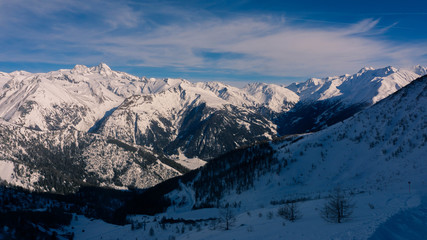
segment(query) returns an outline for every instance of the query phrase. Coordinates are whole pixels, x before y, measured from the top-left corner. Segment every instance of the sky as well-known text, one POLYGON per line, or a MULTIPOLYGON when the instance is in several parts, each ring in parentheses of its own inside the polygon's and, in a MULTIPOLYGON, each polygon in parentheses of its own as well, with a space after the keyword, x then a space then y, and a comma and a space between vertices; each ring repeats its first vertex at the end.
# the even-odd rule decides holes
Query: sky
POLYGON ((77 64, 92 66, 104 62, 114 70, 122 71, 139 76, 163 78, 183 78, 193 81, 221 81, 237 85, 249 82, 265 82, 283 84, 305 80, 311 77, 324 77, 355 73, 365 66, 378 68, 387 66, 406 67, 417 65, 427 66, 427 4, 426 0, 386 1, 360 0, 356 1, 308 0, 289 1, 277 0, 196 1, 150 0, 146 1, 124 0, 0 0, 0 71, 9 72, 16 70, 25 70, 31 72, 45 72, 72 67, 77 64))

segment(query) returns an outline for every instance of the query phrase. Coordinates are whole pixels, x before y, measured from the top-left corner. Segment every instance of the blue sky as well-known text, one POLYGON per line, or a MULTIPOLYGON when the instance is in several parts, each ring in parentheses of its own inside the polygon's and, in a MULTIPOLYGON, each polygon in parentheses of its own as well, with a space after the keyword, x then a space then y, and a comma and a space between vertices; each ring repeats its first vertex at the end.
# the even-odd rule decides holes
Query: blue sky
POLYGON ((382 67, 390 65, 401 67, 427 64, 427 3, 423 1, 329 1, 300 0, 296 1, 275 1, 271 0, 255 1, 141 1, 77 0, 73 1, 57 0, 0 0, 0 71, 26 70, 32 72, 44 72, 65 68, 72 68, 76 63, 92 66, 104 61, 114 70, 124 71, 138 76, 157 77, 178 77, 196 81, 224 81, 238 85, 244 82, 258 81, 285 84, 296 81, 302 81, 310 77, 322 77, 356 72, 364 66, 382 67))

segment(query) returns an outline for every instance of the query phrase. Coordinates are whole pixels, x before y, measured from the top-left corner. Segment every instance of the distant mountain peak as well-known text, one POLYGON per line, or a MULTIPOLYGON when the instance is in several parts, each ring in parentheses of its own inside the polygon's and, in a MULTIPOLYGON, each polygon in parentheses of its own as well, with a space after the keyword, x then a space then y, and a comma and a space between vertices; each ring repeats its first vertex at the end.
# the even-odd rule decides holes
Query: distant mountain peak
POLYGON ((71 71, 73 72, 71 73, 76 73, 80 74, 84 73, 88 73, 90 70, 87 66, 83 65, 81 65, 77 64, 71 71))
POLYGON ((360 69, 358 73, 363 73, 371 70, 375 70, 375 68, 371 67, 362 67, 364 68, 360 69))
POLYGON ((32 73, 22 70, 17 70, 19 71, 14 71, 9 74, 12 76, 20 76, 18 75, 24 76, 29 75, 32 73))
MULTIPOLYGON (((308 81, 307 79, 307 83, 317 85, 322 84, 324 81, 322 79, 316 78, 310 78, 308 81)), ((328 77, 327 79, 332 79, 328 77)))
POLYGON ((102 74, 110 75, 112 74, 112 70, 111 69, 108 65, 104 63, 100 63, 99 65, 91 68, 92 71, 95 72, 102 74))
POLYGON ((398 69, 392 66, 387 66, 389 67, 384 68, 386 73, 394 73, 400 71, 398 69))
POLYGON ((417 65, 411 68, 413 72, 414 71, 417 74, 422 75, 426 75, 427 73, 427 67, 424 67, 420 65, 417 65))

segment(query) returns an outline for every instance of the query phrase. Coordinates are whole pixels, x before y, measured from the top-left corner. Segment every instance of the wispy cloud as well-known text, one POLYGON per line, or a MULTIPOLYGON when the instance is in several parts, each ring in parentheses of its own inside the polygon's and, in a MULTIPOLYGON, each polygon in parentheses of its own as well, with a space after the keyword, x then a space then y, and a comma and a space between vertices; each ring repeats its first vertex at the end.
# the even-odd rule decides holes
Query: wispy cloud
POLYGON ((65 64, 95 64, 102 61, 115 65, 174 68, 184 71, 231 71, 239 73, 252 73, 275 76, 315 76, 349 72, 353 72, 363 66, 405 65, 419 63, 426 60, 427 43, 404 43, 387 40, 381 36, 392 26, 379 26, 381 19, 367 19, 351 24, 324 24, 313 26, 293 23, 284 17, 268 15, 256 16, 241 15, 233 17, 218 17, 206 11, 196 13, 191 9, 184 9, 155 1, 147 3, 136 3, 125 1, 29 1, 18 0, 7 2, 0 0, 0 32, 0 45, 4 50, 0 52, 0 61, 35 61, 65 64))

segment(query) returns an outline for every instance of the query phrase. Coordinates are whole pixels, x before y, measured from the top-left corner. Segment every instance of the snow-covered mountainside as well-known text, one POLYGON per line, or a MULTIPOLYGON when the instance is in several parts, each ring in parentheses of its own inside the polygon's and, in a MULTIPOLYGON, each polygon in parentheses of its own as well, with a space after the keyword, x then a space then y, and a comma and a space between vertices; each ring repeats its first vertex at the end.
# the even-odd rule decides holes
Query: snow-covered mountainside
POLYGON ((243 90, 247 92, 256 99, 262 103, 259 107, 264 107, 278 113, 280 112, 284 112, 288 111, 300 100, 299 96, 288 89, 274 84, 256 83, 252 83, 244 87, 243 90))
MULTIPOLYGON (((312 239, 324 238, 341 239, 366 239, 375 232, 376 228, 394 214, 422 204, 427 198, 426 183, 427 165, 425 158, 427 151, 427 76, 418 79, 392 95, 343 122, 316 133, 290 136, 280 140, 230 152, 207 163, 203 168, 180 177, 158 185, 128 204, 129 213, 149 213, 166 211, 155 218, 137 217, 133 220, 137 223, 143 220, 149 226, 153 226, 155 219, 163 217, 174 220, 176 224, 191 220, 200 223, 199 230, 178 231, 178 238, 205 239, 222 239, 230 237, 238 239, 255 239, 261 236, 268 239, 277 239, 278 235, 282 237, 312 239), (337 186, 352 196, 355 206, 353 216, 345 224, 329 223, 322 219, 320 209, 328 194, 337 186), (277 215, 281 205, 290 201, 295 201, 303 213, 301 219, 283 224, 284 220, 277 215), (214 225, 212 218, 224 216, 214 208, 229 206, 233 214, 231 231, 218 230, 225 222, 214 225), (270 235, 266 233, 265 228, 274 233, 270 235)), ((173 225, 166 225, 165 230, 156 229, 157 235, 172 234, 173 225)), ((417 229, 409 228, 402 236, 420 236, 417 229)), ((133 237, 136 233, 119 228, 121 236, 133 237)), ((141 230, 137 233, 148 237, 150 233, 141 230)), ((427 215, 420 213, 421 219, 427 219, 427 215)))
POLYGON ((408 84, 415 79, 423 75, 427 72, 427 68, 418 66, 408 69, 398 69, 391 66, 377 69, 371 68, 362 68, 357 74, 324 78, 322 79, 312 78, 302 83, 294 83, 286 87, 299 95, 300 101, 289 111, 278 115, 274 122, 278 125, 278 133, 282 135, 299 133, 317 131, 341 121, 349 117, 395 92, 408 84))
POLYGON ((384 68, 376 69, 369 67, 362 68, 358 73, 351 75, 345 75, 337 77, 331 77, 320 79, 312 78, 303 83, 294 83, 286 87, 298 94, 302 101, 339 100, 348 104, 363 103, 375 103, 395 92, 408 84, 414 79, 424 75, 427 69, 420 66, 417 66, 411 69, 398 69, 390 66, 384 68))
POLYGON ((130 187, 144 188, 152 186, 169 178, 182 174, 184 168, 162 156, 156 155, 147 150, 137 146, 132 146, 113 139, 107 139, 101 135, 83 133, 70 128, 53 131, 36 131, 1 121, 0 126, 0 178, 10 184, 34 190, 64 193, 72 192, 84 185, 101 186, 126 189, 130 187))
MULTIPOLYGON (((95 121, 103 116, 105 112, 116 106, 122 102, 123 98, 114 93, 108 89, 110 87, 107 83, 114 72, 109 69, 107 65, 102 64, 96 67, 89 68, 77 65, 74 69, 68 70, 61 70, 53 72, 37 74, 32 74, 24 72, 14 72, 6 75, 2 89, 0 91, 0 117, 9 122, 35 129, 42 130, 50 130, 63 129, 72 126, 82 131, 86 131, 93 125, 95 121)), ((117 79, 123 79, 128 85, 132 79, 129 75, 123 73, 119 76, 113 76, 117 79)))
MULTIPOLYGON (((274 124, 252 107, 259 103, 237 89, 220 83, 203 83, 193 84, 184 80, 180 84, 159 93, 148 95, 135 95, 125 100, 102 124, 97 132, 103 135, 120 139, 132 143, 149 147, 158 151, 164 151, 169 154, 175 154, 181 151, 187 156, 207 159, 229 151, 243 145, 247 145, 257 141, 270 140, 277 135, 274 124), (249 103, 253 106, 248 107, 249 103)), ((262 99, 263 104, 271 101, 262 99)))

